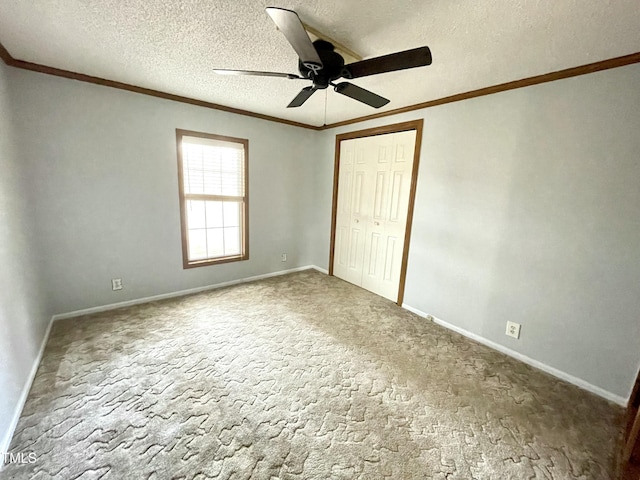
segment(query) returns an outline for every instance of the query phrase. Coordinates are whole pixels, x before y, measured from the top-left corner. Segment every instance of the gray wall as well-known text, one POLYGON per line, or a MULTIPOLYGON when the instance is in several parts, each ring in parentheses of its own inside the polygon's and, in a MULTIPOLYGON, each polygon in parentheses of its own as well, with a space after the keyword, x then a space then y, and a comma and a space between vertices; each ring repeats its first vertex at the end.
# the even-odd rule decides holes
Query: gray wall
POLYGON ((404 303, 620 396, 627 398, 640 363, 640 134, 640 65, 634 65, 460 102, 330 130, 322 134, 323 163, 315 171, 322 188, 318 198, 316 264, 327 268, 335 134, 423 117, 425 125, 404 303), (523 324, 519 341, 504 335, 506 320, 523 324))
POLYGON ((335 134, 422 117, 425 127, 405 299, 406 304, 626 398, 639 365, 640 259, 640 195, 636 180, 640 177, 640 92, 640 64, 400 115, 320 133, 1 66, 0 82, 1 162, 0 193, 2 201, 1 249, 2 327, 2 358, 0 418, 11 412, 37 352, 48 315, 186 289, 311 264, 327 268, 335 134), (182 270, 175 149, 175 127, 250 138, 250 261, 182 270), (522 338, 516 341, 503 335, 506 319, 523 323, 522 338), (123 278, 125 290, 111 292, 110 278, 123 278), (12 85, 9 109, 6 76, 12 85), (279 260, 283 251, 290 256, 286 265, 279 260))
POLYGON ((314 159, 307 154, 318 141, 313 131, 74 81, 13 69, 11 75, 17 87, 13 100, 16 106, 15 129, 22 145, 31 187, 36 194, 33 201, 37 222, 36 232, 44 255, 44 281, 50 288, 55 314, 202 286, 307 265, 312 262, 313 246, 306 229, 312 209, 314 159), (184 270, 182 266, 175 132, 176 127, 249 139, 250 261, 184 270), (123 291, 112 292, 110 278, 123 278, 123 291), (288 262, 281 262, 281 253, 288 253, 288 262))
POLYGON ((37 252, 34 247, 31 208, 24 194, 27 184, 22 167, 12 124, 11 88, 8 78, 8 68, 0 61, 0 453, 8 447, 10 430, 20 398, 40 349, 51 313, 48 309, 47 303, 37 270, 37 252))

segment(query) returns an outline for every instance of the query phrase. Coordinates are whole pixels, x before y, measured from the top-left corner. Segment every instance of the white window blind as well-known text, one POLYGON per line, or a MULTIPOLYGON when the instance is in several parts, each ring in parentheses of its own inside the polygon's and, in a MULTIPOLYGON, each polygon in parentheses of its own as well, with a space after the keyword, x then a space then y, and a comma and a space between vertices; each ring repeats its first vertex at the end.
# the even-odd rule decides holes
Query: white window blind
POLYGON ((207 138, 186 136, 182 137, 182 175, 187 235, 187 258, 189 262, 199 262, 243 255, 243 239, 245 191, 245 157, 244 144, 207 138))
POLYGON ((205 194, 223 196, 233 196, 240 197, 244 196, 244 145, 210 139, 184 136, 182 141, 183 153, 183 162, 185 189, 185 194, 205 194))

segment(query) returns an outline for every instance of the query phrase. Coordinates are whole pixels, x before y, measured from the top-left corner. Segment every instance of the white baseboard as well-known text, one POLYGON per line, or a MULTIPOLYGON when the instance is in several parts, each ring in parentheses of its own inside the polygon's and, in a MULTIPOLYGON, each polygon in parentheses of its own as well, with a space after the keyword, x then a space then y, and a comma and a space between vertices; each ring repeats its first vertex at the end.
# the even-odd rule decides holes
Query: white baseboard
POLYGON ((188 295, 206 291, 259 280, 305 270, 314 269, 322 273, 327 273, 327 271, 313 265, 309 265, 300 267, 248 277, 240 279, 194 288, 141 298, 110 304, 53 315, 53 321, 107 311, 111 310, 155 301, 188 295))
POLYGON ((594 385, 584 380, 550 366, 495 342, 444 321, 403 303, 402 307, 422 317, 432 319, 434 323, 456 332, 475 341, 507 355, 579 387, 624 407, 627 406, 628 400, 618 395, 612 393, 600 387, 594 385))
MULTIPOLYGON (((16 405, 12 419, 8 429, 5 433, 1 443, 0 444, 0 453, 5 453, 9 452, 10 445, 21 415, 39 366, 48 340, 50 335, 53 322, 53 316, 49 322, 40 346, 40 348, 36 358, 33 363, 31 370, 27 379, 22 389, 20 397, 16 405)), ((0 462, 0 472, 4 466, 4 457, 0 462)))

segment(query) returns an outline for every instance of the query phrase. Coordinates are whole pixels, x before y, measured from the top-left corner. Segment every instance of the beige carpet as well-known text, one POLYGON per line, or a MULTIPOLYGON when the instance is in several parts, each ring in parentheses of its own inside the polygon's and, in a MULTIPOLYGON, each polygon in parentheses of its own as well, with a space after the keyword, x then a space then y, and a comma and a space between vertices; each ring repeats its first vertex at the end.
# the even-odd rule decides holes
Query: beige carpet
POLYGON ((610 479, 623 409, 400 309, 391 302, 332 277, 307 271, 196 295, 56 322, 12 444, 12 452, 36 452, 36 463, 6 466, 1 476, 18 479, 206 479, 598 479, 610 479))

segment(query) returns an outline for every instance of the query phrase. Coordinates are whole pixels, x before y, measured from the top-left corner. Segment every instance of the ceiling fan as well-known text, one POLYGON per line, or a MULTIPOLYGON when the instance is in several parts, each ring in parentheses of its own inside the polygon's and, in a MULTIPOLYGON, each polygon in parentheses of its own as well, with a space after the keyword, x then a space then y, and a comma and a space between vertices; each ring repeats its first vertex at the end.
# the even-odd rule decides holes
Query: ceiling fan
POLYGON ((326 40, 319 39, 312 42, 295 11, 270 6, 266 11, 278 28, 285 36, 299 57, 299 75, 286 73, 257 71, 216 69, 214 73, 230 75, 245 75, 279 77, 290 79, 312 80, 312 85, 303 88, 300 92, 289 104, 286 108, 301 107, 317 90, 326 89, 330 84, 339 93, 376 108, 386 105, 390 100, 346 81, 335 83, 339 78, 352 79, 388 72, 429 65, 433 62, 430 49, 426 46, 360 61, 346 65, 342 56, 334 50, 334 45, 326 40))

